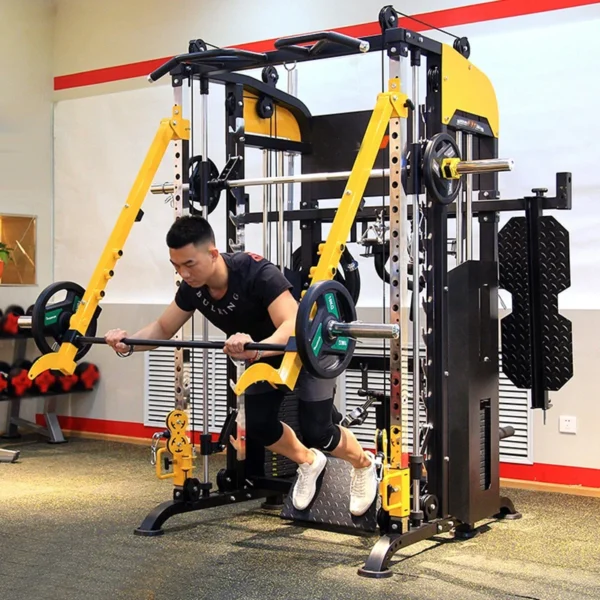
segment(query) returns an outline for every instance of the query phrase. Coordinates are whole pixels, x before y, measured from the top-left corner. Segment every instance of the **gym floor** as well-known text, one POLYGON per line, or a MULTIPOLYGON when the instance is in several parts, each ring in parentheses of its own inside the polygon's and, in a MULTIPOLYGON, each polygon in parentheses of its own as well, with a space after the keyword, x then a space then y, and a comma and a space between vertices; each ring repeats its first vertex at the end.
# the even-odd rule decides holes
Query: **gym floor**
MULTIPOLYGON (((600 499, 562 494, 520 490, 504 490, 524 515, 520 521, 482 523, 486 531, 472 540, 456 542, 447 535, 409 547, 393 558, 393 578, 378 580, 363 579, 356 575, 378 536, 355 536, 296 526, 260 508, 260 500, 177 516, 165 523, 166 535, 149 539, 132 535, 149 509, 171 497, 172 484, 155 479, 147 447, 120 443, 72 438, 67 445, 50 445, 36 439, 23 438, 18 444, 2 444, 4 448, 21 449, 20 462, 0 465, 0 565, 1 597, 13 600, 128 599, 134 600, 259 599, 374 599, 464 600, 530 598, 542 600, 600 598, 600 499)), ((222 456, 212 460, 212 475, 225 464, 222 456)))

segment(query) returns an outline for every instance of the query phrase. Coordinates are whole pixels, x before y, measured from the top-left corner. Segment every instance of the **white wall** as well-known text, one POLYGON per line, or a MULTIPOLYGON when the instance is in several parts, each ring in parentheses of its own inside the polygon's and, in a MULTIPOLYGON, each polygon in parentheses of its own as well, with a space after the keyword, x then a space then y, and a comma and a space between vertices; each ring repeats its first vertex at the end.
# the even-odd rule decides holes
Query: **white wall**
POLYGON ((0 214, 14 214, 33 215, 37 217, 37 253, 36 260, 37 286, 0 286, 0 308, 4 309, 8 304, 17 303, 26 307, 33 302, 41 289, 52 281, 52 103, 53 77, 52 54, 53 32, 53 3, 49 0, 0 0, 0 71, 6 76, 0 91, 0 214))
MULTIPOLYGON (((0 0, 0 70, 5 78, 0 90, 0 214, 32 215, 37 217, 36 285, 24 286, 0 285, 0 309, 4 309, 10 304, 19 304, 25 308, 34 302, 41 289, 52 281, 52 98, 53 80, 52 56, 54 3, 49 0, 0 0)), ((0 358, 12 363, 14 344, 7 340, 0 342, 0 358)), ((37 402, 24 403, 22 415, 30 420, 36 412, 37 402)), ((0 404, 0 429, 3 429, 8 402, 0 404)), ((29 344, 31 352, 36 350, 29 344)))
MULTIPOLYGON (((600 5, 456 27, 451 32, 469 36, 472 48, 471 60, 492 79, 500 106, 500 154, 516 159, 516 171, 501 175, 502 197, 521 197, 533 187, 546 186, 553 192, 555 171, 573 171, 574 211, 555 214, 571 231, 572 288, 560 298, 561 307, 574 322, 575 378, 557 394, 545 428, 535 415, 534 456, 535 462, 595 467, 600 465, 594 431, 598 419, 593 366, 585 357, 597 350, 598 294, 600 282, 594 259, 598 249, 594 234, 598 222, 595 200, 600 190, 600 178, 589 150, 600 127, 588 116, 596 101, 598 89, 592 76, 599 45, 600 5), (574 414, 583 425, 575 438, 557 434, 558 414, 574 414)), ((56 278, 74 279, 85 285, 151 140, 159 119, 170 113, 171 89, 162 83, 151 85, 139 78, 129 82, 85 87, 56 94, 56 278), (73 256, 72 247, 81 244, 85 251, 73 256), (78 227, 68 225, 72 217, 78 227)), ((376 20, 380 3, 326 3, 326 12, 317 17, 311 3, 296 4, 253 3, 251 14, 241 3, 181 3, 169 5, 159 0, 127 2, 82 3, 75 0, 59 0, 56 20, 55 75, 59 75, 164 57, 186 50, 188 39, 200 37, 219 45, 236 44, 301 32, 376 20)), ((172 275, 164 251, 164 234, 172 219, 172 210, 159 196, 146 199, 144 220, 135 226, 113 280, 107 288, 107 316, 127 304, 149 304, 140 314, 169 301, 173 294, 172 275)), ((371 107, 380 86, 379 60, 371 55, 299 66, 299 95, 315 114, 371 107)), ((211 156, 222 167, 223 134, 218 96, 211 96, 211 156)), ((362 267, 363 291, 360 303, 366 309, 379 306, 382 286, 368 264, 362 267)), ((141 412, 129 407, 121 413, 119 401, 109 405, 98 393, 90 413, 97 418, 126 420, 141 412)), ((435 2, 402 5, 406 13, 444 8, 465 3, 435 2)), ((170 157, 166 157, 156 181, 171 179, 170 157)), ((222 205, 212 218, 222 241, 222 205)), ((439 32, 427 32, 431 37, 447 41, 439 32)), ((261 248, 259 239, 248 244, 251 249, 261 248)), ((124 309, 122 318, 132 313, 124 309)))

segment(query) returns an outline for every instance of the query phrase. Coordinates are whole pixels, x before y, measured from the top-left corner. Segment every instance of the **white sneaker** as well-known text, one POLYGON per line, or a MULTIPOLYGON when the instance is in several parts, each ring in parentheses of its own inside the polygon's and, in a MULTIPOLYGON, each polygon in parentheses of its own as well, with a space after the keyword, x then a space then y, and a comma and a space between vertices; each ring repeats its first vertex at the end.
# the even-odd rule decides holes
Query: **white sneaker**
POLYGON ((355 516, 360 516, 364 514, 372 504, 376 497, 378 484, 377 480, 376 467, 372 453, 366 453, 371 463, 369 466, 362 468, 353 468, 351 476, 351 487, 350 512, 355 516))
POLYGON ((292 493, 292 503, 297 510, 303 510, 308 507, 316 492, 316 483, 318 478, 324 469, 327 463, 327 459, 323 453, 315 449, 311 449, 315 456, 315 458, 312 464, 305 463, 299 464, 297 480, 292 493))

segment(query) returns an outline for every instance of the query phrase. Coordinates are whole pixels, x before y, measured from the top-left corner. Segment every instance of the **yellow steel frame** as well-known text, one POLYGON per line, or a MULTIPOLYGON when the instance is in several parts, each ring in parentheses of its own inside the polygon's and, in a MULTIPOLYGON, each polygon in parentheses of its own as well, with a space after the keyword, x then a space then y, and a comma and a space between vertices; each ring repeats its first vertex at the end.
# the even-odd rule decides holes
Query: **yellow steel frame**
MULTIPOLYGON (((70 320, 70 328, 84 336, 93 318, 108 282, 113 277, 113 269, 123 253, 123 247, 151 186, 153 180, 169 145, 174 140, 189 140, 190 132, 190 121, 182 118, 182 108, 177 104, 173 106, 171 117, 162 120, 111 234, 106 244, 77 310, 70 320)), ((73 343, 63 342, 58 351, 44 355, 34 363, 29 372, 29 378, 33 379, 46 370, 55 369, 66 375, 73 374, 76 367, 74 359, 78 349, 73 343)))
MULTIPOLYGON (((407 96, 399 92, 400 82, 398 78, 391 78, 388 84, 388 91, 379 94, 361 145, 333 222, 327 239, 319 248, 320 257, 317 265, 310 270, 311 285, 320 281, 332 279, 335 274, 367 185, 379 150, 390 120, 394 118, 407 118, 408 110, 406 104, 407 96)), ((260 381, 266 381, 275 386, 285 386, 291 390, 295 387, 302 364, 297 352, 286 352, 278 369, 264 363, 255 364, 248 368, 238 380, 234 390, 237 395, 242 395, 247 388, 260 381)))

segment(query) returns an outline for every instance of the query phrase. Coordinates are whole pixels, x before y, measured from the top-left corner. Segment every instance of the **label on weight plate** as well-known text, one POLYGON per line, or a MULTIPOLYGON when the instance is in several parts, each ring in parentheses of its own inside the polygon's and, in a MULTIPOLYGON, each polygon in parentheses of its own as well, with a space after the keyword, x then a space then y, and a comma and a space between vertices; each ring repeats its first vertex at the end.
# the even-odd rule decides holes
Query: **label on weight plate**
POLYGON ((322 325, 320 324, 314 337, 311 343, 311 347, 313 352, 315 356, 318 356, 320 352, 323 345, 322 330, 322 325))
POLYGON ((348 349, 349 341, 349 339, 340 337, 341 338, 337 338, 336 342, 332 345, 332 349, 336 350, 345 351, 348 349))
POLYGON ((335 299, 335 295, 332 293, 329 293, 325 294, 325 300, 328 311, 333 314, 337 317, 339 318, 339 314, 337 306, 335 299))
POLYGON ((59 315, 62 313, 62 309, 54 309, 56 310, 46 312, 44 318, 44 326, 49 326, 55 324, 58 320, 59 315))

